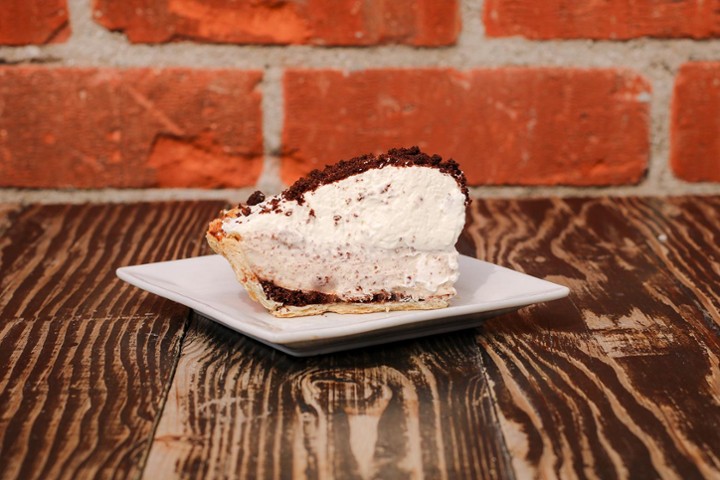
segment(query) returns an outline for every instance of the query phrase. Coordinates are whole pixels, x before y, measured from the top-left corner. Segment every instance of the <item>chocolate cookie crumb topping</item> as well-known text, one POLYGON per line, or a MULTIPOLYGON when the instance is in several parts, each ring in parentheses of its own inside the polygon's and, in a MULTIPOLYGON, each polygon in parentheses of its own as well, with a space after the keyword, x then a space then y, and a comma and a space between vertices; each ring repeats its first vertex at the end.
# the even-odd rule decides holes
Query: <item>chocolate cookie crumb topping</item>
POLYGON ((247 205, 252 206, 256 205, 264 201, 266 197, 265 196, 260 190, 256 191, 250 195, 247 201, 247 205))
POLYGON ((405 167, 414 166, 425 166, 438 169, 442 172, 451 176, 455 179, 466 199, 466 205, 470 203, 466 179, 456 162, 451 159, 444 161, 437 155, 430 156, 420 151, 419 147, 415 146, 410 148, 391 149, 387 153, 379 155, 367 154, 326 167, 322 170, 314 170, 305 177, 298 180, 281 195, 287 200, 293 200, 300 204, 304 204, 304 194, 315 190, 320 186, 338 181, 367 171, 376 168, 383 168, 387 166, 405 167))

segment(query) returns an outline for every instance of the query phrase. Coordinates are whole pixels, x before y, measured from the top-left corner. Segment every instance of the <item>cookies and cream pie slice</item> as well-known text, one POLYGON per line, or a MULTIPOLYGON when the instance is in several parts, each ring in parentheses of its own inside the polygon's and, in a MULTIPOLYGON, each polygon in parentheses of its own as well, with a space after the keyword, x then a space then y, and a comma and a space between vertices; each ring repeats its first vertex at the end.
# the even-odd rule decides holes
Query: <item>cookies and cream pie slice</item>
POLYGON ((454 284, 458 277, 458 254, 455 245, 465 221, 465 209, 469 201, 465 178, 455 162, 424 154, 416 147, 406 149, 394 149, 382 155, 365 155, 314 171, 277 196, 266 198, 258 191, 246 203, 224 212, 208 226, 207 239, 214 251, 224 256, 231 264, 238 279, 252 297, 276 316, 285 317, 319 314, 324 312, 359 313, 382 311, 443 308, 455 294, 454 284))

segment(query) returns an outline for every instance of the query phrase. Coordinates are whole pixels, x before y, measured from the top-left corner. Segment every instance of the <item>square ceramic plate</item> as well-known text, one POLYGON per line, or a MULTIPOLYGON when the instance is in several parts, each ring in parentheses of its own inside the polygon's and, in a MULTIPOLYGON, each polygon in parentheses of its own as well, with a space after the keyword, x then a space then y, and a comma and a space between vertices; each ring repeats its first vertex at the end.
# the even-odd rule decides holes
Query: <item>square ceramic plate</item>
POLYGON ((118 277, 131 284, 189 307, 219 323, 270 346, 295 356, 310 356, 473 327, 478 325, 483 319, 535 303, 563 298, 569 294, 569 288, 463 255, 459 258, 460 274, 456 287, 457 294, 447 309, 423 310, 344 315, 331 313, 313 316, 289 318, 277 318, 271 315, 258 303, 251 300, 242 286, 238 283, 228 262, 222 256, 212 255, 180 260, 125 267, 117 269, 118 277))

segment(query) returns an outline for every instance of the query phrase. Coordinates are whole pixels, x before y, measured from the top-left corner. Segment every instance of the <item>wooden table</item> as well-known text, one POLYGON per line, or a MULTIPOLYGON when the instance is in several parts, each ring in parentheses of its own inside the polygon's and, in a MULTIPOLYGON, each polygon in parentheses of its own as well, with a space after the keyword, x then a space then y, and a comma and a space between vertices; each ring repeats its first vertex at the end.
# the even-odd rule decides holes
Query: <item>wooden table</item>
POLYGON ((208 254, 202 234, 206 223, 222 205, 218 201, 116 205, 0 205, 0 478, 176 477, 305 478, 526 478, 536 476, 572 478, 720 478, 720 197, 497 200, 474 201, 460 251, 571 287, 570 298, 536 305, 488 321, 479 329, 309 359, 291 358, 192 313, 185 308, 120 282, 113 272, 119 266, 208 254))

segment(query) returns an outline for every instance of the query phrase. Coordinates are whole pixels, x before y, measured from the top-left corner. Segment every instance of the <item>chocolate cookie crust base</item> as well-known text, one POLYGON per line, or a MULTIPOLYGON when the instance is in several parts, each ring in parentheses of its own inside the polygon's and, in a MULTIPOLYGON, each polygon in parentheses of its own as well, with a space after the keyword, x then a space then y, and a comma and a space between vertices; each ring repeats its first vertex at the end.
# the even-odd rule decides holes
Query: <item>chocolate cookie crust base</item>
MULTIPOLYGON (((336 295, 313 291, 291 290, 276 285, 272 282, 258 279, 266 296, 270 299, 284 305, 295 306, 304 306, 316 304, 342 303, 350 300, 342 300, 336 295)), ((356 299, 351 301, 353 303, 374 303, 395 302, 402 301, 403 297, 397 294, 382 291, 364 299, 356 299)))

